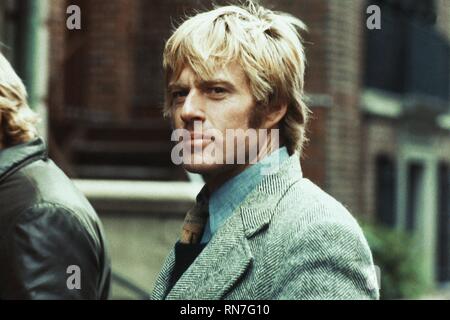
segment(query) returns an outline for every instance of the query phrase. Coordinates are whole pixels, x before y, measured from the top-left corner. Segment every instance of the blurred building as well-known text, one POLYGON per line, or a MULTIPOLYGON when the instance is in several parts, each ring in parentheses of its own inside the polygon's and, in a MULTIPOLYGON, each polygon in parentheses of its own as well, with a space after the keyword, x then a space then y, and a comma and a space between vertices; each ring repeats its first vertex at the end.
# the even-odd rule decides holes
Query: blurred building
POLYGON ((0 50, 11 62, 23 80, 28 89, 28 96, 30 105, 42 115, 42 121, 39 128, 42 135, 47 137, 47 108, 49 61, 48 53, 49 43, 49 31, 46 24, 48 17, 49 2, 46 0, 40 2, 24 0, 2 0, 0 3, 0 50))
MULTIPOLYGON (((305 150, 302 162, 304 174, 342 202, 356 217, 414 233, 421 243, 422 268, 430 285, 450 282, 450 4, 445 0, 424 1, 415 0, 282 0, 264 2, 274 9, 288 12, 302 19, 310 29, 305 35, 307 60, 306 86, 312 118, 309 130, 310 143, 305 150), (369 30, 366 26, 368 5, 377 4, 381 10, 381 29, 369 30)), ((47 86, 26 82, 33 88, 45 88, 45 101, 48 108, 48 141, 52 157, 75 179, 88 179, 166 181, 190 181, 184 171, 170 162, 170 126, 162 118, 160 109, 163 99, 162 50, 172 28, 184 14, 196 9, 211 8, 210 1, 200 0, 147 1, 143 0, 39 0, 40 11, 29 7, 33 1, 9 0, 0 3, 0 30, 3 42, 9 45, 8 54, 25 77, 36 79, 47 86), (82 11, 82 30, 66 29, 67 6, 77 4, 82 11), (41 79, 43 63, 33 64, 33 54, 39 59, 48 58, 48 81, 41 79), (39 27, 50 35, 48 50, 37 50, 44 45, 39 27), (30 40, 31 34, 24 30, 32 30, 39 41, 30 40), (31 43, 35 45, 31 51, 23 49, 31 43)), ((103 204, 100 209, 112 246, 117 269, 145 287, 151 288, 155 274, 177 234, 185 206, 176 207, 172 201, 125 207, 103 204)))
POLYGON ((363 212, 373 215, 376 221, 391 227, 396 227, 415 233, 421 245, 421 251, 417 253, 422 259, 422 265, 417 267, 423 269, 428 282, 446 283, 450 281, 450 212, 449 201, 450 129, 449 125, 450 71, 450 1, 389 1, 376 1, 382 9, 382 30, 366 32, 364 48, 363 79, 363 90, 360 97, 360 105, 363 119, 362 142, 362 167, 363 177, 362 186, 363 212))

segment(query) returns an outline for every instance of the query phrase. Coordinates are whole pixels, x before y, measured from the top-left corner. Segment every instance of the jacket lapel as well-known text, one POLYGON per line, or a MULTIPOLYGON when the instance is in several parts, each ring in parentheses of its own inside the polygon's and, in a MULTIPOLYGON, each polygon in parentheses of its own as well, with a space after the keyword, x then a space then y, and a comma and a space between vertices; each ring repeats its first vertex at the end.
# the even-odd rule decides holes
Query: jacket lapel
POLYGON ((169 286, 169 281, 174 268, 175 262, 175 251, 173 247, 164 263, 162 268, 158 275, 154 288, 151 295, 151 300, 163 300, 167 294, 167 290, 169 286))
POLYGON ((244 232, 247 239, 249 239, 269 225, 281 199, 292 185, 302 179, 302 173, 298 154, 294 153, 279 169, 276 173, 266 176, 253 192, 247 197, 240 207, 240 211, 244 232))
POLYGON ((253 258, 244 232, 242 223, 239 215, 233 214, 230 218, 211 240, 202 252, 193 263, 180 278, 165 299, 221 299, 240 277, 251 264, 253 258))

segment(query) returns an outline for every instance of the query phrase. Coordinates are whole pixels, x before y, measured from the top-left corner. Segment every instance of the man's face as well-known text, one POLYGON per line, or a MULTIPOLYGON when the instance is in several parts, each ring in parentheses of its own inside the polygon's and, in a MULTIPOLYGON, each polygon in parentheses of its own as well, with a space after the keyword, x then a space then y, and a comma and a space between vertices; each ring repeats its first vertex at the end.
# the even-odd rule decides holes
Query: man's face
MULTIPOLYGON (((249 122, 255 103, 245 75, 241 67, 237 64, 230 64, 226 67, 218 70, 210 81, 203 81, 197 77, 191 68, 185 66, 178 79, 170 79, 169 92, 172 100, 171 115, 174 129, 185 129, 191 133, 191 139, 183 142, 189 144, 191 148, 191 155, 195 161, 183 164, 186 170, 204 175, 215 175, 236 169, 236 164, 226 164, 227 129, 249 129, 249 122), (203 152, 207 147, 223 148, 223 164, 217 163, 217 159, 207 152, 203 152), (200 135, 194 135, 194 126, 196 134, 201 123, 200 135), (210 132, 215 132, 220 133, 211 138, 210 132)), ((235 138, 231 143, 236 143, 235 138)))

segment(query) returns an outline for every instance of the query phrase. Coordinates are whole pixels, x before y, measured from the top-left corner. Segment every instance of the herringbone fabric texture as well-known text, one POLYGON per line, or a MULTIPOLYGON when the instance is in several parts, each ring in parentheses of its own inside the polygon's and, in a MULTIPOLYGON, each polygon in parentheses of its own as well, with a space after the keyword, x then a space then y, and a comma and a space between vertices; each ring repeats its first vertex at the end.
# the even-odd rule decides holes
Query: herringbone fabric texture
POLYGON ((267 176, 233 213, 232 215, 216 233, 200 254, 170 290, 168 282, 174 266, 174 251, 170 252, 157 279, 151 299, 232 299, 236 300, 253 299, 378 299, 379 295, 371 251, 358 224, 345 207, 307 179, 302 177, 298 154, 293 154, 282 166, 276 174, 267 176))

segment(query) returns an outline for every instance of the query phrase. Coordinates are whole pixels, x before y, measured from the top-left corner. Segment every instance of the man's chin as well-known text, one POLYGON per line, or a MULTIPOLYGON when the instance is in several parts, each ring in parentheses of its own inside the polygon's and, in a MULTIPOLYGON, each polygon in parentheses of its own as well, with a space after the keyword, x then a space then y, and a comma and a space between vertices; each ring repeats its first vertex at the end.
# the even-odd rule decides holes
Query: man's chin
POLYGON ((183 164, 184 169, 192 173, 204 175, 209 175, 221 170, 219 169, 223 166, 225 165, 221 164, 213 164, 202 163, 198 164, 183 164))

